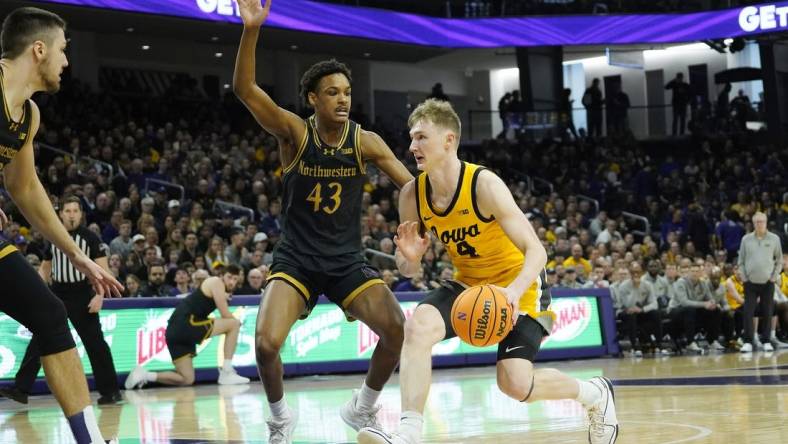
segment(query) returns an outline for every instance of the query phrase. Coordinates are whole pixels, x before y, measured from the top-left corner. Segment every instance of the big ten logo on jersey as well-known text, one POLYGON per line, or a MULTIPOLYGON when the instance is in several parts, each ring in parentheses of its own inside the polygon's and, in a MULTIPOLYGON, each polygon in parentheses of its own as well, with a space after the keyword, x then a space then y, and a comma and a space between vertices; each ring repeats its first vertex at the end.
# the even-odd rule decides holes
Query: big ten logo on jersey
POLYGON ((169 362, 170 358, 166 342, 166 330, 168 321, 173 310, 172 309, 157 313, 153 310, 149 310, 146 320, 138 330, 136 335, 137 341, 136 365, 143 365, 150 361, 155 359, 160 361, 169 362))
POLYGON ((474 238, 480 235, 478 224, 474 224, 467 227, 453 228, 449 230, 445 230, 439 233, 436 226, 432 226, 431 230, 436 237, 441 240, 443 244, 448 246, 455 245, 457 254, 463 256, 469 256, 474 258, 479 257, 475 248, 465 239, 470 238, 474 238))

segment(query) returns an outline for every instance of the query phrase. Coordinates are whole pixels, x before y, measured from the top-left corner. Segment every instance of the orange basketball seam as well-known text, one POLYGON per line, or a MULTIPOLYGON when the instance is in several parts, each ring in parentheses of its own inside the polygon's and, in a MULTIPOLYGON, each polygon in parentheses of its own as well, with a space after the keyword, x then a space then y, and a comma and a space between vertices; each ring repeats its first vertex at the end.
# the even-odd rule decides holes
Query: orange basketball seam
POLYGON ((495 303, 493 313, 495 316, 494 320, 488 324, 489 330, 490 330, 488 339, 483 346, 487 346, 495 334, 495 327, 497 324, 498 311, 497 299, 497 295, 495 289, 488 285, 485 285, 484 288, 489 288, 492 298, 494 305, 495 303))

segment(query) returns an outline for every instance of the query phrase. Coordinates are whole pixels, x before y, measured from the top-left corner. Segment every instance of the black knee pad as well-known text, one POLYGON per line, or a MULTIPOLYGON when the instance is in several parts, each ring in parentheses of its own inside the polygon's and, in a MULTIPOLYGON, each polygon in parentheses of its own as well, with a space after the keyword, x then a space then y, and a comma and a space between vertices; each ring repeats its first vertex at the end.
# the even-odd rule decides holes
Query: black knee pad
POLYGON ((75 343, 71 334, 67 318, 67 313, 63 302, 52 293, 48 292, 48 297, 35 306, 34 312, 30 318, 30 325, 26 325, 28 329, 32 332, 38 342, 40 354, 43 356, 62 352, 75 347, 75 343))

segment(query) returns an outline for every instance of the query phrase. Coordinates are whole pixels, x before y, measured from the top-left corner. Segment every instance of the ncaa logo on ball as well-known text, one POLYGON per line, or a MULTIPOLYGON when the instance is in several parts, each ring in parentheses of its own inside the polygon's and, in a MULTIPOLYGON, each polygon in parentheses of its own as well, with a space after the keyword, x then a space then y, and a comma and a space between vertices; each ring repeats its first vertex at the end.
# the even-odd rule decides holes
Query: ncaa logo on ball
POLYGON ((460 321, 465 321, 467 318, 467 314, 464 312, 458 312, 457 315, 457 319, 462 320, 460 321))
POLYGON ((553 300, 552 307, 552 311, 557 315, 549 339, 552 342, 564 342, 573 340, 585 331, 590 321, 592 313, 592 309, 591 304, 588 299, 582 298, 558 298, 553 300))

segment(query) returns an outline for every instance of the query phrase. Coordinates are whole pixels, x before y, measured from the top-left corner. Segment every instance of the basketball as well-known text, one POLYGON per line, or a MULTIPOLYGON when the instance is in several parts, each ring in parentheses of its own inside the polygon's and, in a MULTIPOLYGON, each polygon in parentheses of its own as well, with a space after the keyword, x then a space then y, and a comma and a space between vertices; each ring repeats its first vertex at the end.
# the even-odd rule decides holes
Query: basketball
POLYGON ((512 329, 512 309, 505 294, 497 288, 490 285, 469 287, 459 295, 453 304, 451 314, 451 324, 458 337, 463 341, 473 346, 482 347, 496 344, 503 340, 512 329))

